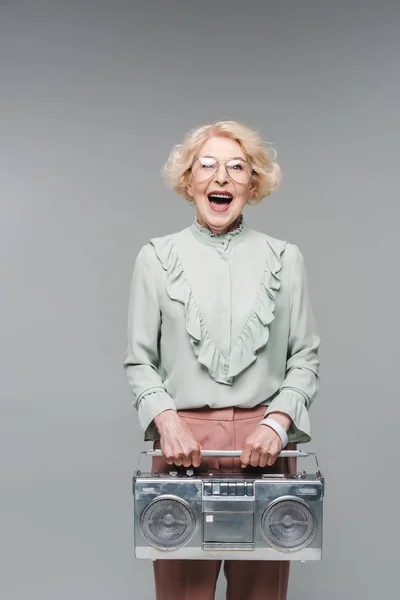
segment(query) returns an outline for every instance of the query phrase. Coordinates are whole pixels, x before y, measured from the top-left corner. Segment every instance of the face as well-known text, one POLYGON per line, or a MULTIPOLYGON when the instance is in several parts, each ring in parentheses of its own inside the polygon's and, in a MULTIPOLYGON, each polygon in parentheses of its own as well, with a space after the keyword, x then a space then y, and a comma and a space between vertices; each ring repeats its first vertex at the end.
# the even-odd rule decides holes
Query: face
POLYGON ((235 227, 242 212, 244 206, 253 195, 255 191, 251 179, 246 183, 238 183, 229 177, 225 168, 225 161, 240 158, 247 160, 238 142, 224 137, 212 137, 205 142, 199 151, 198 157, 212 157, 219 161, 219 169, 206 181, 198 182, 192 176, 186 189, 188 193, 195 201, 197 213, 197 219, 200 225, 209 229, 214 233, 221 234, 231 230, 235 227))

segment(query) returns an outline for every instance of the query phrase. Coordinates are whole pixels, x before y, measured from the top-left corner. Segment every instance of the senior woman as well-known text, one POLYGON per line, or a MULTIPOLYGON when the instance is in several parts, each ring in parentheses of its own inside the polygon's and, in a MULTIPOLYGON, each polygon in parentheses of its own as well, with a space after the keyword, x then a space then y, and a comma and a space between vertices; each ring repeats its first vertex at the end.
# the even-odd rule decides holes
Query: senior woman
MULTIPOLYGON (((222 121, 197 128, 188 133, 183 142, 173 148, 164 169, 167 182, 177 193, 195 205, 196 215, 193 223, 181 231, 153 239, 141 248, 135 262, 129 303, 128 346, 124 365, 145 440, 154 440, 154 448, 161 448, 163 457, 153 458, 153 469, 162 472, 191 466, 197 470, 232 471, 249 470, 287 472, 296 468, 292 461, 278 456, 281 450, 311 440, 308 410, 318 391, 319 341, 310 304, 303 257, 298 247, 251 228, 244 221, 242 213, 246 204, 257 204, 279 186, 281 176, 280 167, 258 133, 235 121, 222 121), (201 449, 242 450, 240 459, 202 459, 201 449)), ((221 560, 155 560, 153 566, 157 600, 213 600, 221 560)), ((290 561, 244 561, 226 560, 224 564, 228 600, 286 600, 290 561)))

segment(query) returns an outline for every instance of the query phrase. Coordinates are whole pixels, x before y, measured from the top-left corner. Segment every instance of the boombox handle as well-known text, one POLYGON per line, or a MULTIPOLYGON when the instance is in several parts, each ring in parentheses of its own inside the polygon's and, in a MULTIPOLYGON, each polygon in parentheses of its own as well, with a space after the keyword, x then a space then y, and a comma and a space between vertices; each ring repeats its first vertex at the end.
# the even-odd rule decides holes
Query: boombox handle
MULTIPOLYGON (((242 451, 240 450, 202 450, 201 455, 205 457, 234 458, 240 458, 242 451)), ((317 476, 323 478, 320 470, 316 453, 312 452, 307 452, 300 450, 282 450, 278 456, 283 458, 290 457, 301 458, 310 456, 314 456, 317 466, 317 476)), ((163 455, 161 450, 146 450, 140 452, 137 469, 137 476, 141 473, 139 469, 141 456, 144 455, 155 457, 161 457, 163 455)), ((171 465, 171 469, 173 469, 173 465, 171 465)))
MULTIPOLYGON (((239 458, 241 456, 242 450, 202 450, 201 455, 205 457, 239 458)), ((299 450, 282 450, 278 457, 306 457, 313 453, 309 453, 299 450)), ((150 450, 146 451, 142 451, 141 454, 145 454, 149 456, 159 457, 163 455, 161 450, 150 450)))

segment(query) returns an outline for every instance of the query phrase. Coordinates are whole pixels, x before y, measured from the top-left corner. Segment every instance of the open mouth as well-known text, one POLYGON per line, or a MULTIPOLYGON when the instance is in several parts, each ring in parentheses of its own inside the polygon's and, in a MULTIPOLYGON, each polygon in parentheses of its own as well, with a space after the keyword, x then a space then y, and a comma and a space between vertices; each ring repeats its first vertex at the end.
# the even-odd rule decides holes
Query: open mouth
POLYGON ((234 197, 228 192, 218 193, 220 192, 211 192, 208 196, 209 202, 218 205, 229 205, 234 197))

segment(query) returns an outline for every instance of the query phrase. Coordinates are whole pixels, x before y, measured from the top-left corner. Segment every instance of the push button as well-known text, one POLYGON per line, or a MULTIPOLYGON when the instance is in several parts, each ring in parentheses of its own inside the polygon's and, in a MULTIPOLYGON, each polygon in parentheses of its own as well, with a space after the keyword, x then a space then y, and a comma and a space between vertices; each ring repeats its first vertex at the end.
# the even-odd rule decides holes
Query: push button
POLYGON ((220 486, 221 491, 221 495, 228 495, 228 489, 229 491, 228 484, 229 483, 221 483, 220 486))
POLYGON ((246 495, 249 496, 253 496, 254 494, 254 487, 253 483, 249 482, 247 482, 246 485, 246 495))
POLYGON ((220 495, 221 491, 220 488, 220 484, 218 483, 213 483, 212 486, 212 495, 220 495))
POLYGON ((245 483, 243 482, 238 482, 237 485, 237 495, 240 496, 244 496, 245 494, 245 483))
POLYGON ((208 496, 212 494, 212 484, 209 482, 205 482, 204 485, 204 495, 208 495, 208 496))

